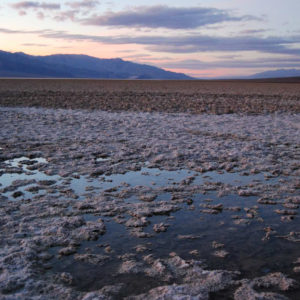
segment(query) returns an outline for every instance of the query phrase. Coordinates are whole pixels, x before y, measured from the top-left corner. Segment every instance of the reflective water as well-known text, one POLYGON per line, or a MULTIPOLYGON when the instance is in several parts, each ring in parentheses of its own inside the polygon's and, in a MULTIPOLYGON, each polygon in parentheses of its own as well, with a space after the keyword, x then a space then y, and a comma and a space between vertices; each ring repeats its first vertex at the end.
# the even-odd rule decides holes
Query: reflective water
MULTIPOLYGON (((0 182, 1 184, 0 189, 3 195, 8 198, 12 200, 16 198, 29 199, 35 196, 40 195, 44 195, 47 193, 46 188, 47 187, 36 189, 33 188, 37 186, 38 182, 48 180, 56 182, 61 179, 60 176, 56 175, 51 176, 46 174, 38 169, 41 165, 47 164, 47 161, 42 157, 31 159, 27 157, 21 157, 5 161, 0 168, 0 182), (17 197, 13 197, 12 194, 16 192, 21 192, 21 195, 17 197), (37 169, 32 168, 35 165, 37 169)), ((47 188, 53 187, 52 185, 47 188)))
MULTIPOLYGON (((103 190, 110 189, 115 187, 130 186, 130 187, 141 186, 153 188, 162 187, 173 186, 180 183, 185 180, 190 180, 188 179, 193 176, 192 185, 202 185, 206 183, 213 183, 220 182, 224 184, 230 184, 236 186, 245 185, 251 183, 255 183, 265 181, 264 174, 252 174, 248 176, 244 176, 238 173, 233 173, 225 172, 221 174, 215 171, 213 172, 207 172, 203 174, 184 169, 183 170, 171 171, 163 170, 156 168, 149 168, 145 167, 138 171, 130 171, 123 174, 115 174, 107 176, 102 176, 96 179, 82 176, 79 178, 73 178, 69 186, 80 196, 86 194, 86 187, 92 187, 103 190)), ((273 178, 268 180, 268 184, 274 183, 278 181, 278 178, 273 178)))
MULTIPOLYGON (((232 192, 219 198, 217 191, 211 190, 204 194, 198 192, 186 195, 193 200, 193 204, 177 203, 181 209, 168 215, 153 216, 149 218, 150 223, 143 231, 153 235, 145 240, 132 236, 124 224, 119 224, 111 217, 105 217, 92 214, 82 214, 86 221, 95 221, 100 217, 104 220, 107 232, 96 241, 82 242, 77 253, 90 253, 108 255, 109 259, 100 267, 74 260, 73 256, 58 258, 59 248, 49 250, 57 256, 51 261, 53 268, 51 272, 69 272, 74 276, 76 288, 80 290, 93 290, 101 287, 106 284, 121 282, 129 284, 128 290, 138 288, 133 284, 137 278, 130 276, 116 275, 120 262, 118 256, 128 253, 134 253, 137 260, 144 255, 152 253, 156 257, 167 257, 172 250, 185 259, 204 259, 208 267, 212 269, 228 269, 241 271, 243 276, 250 277, 259 276, 275 271, 280 271, 291 275, 295 278, 300 277, 292 272, 293 263, 299 256, 299 248, 298 244, 276 237, 292 231, 299 231, 299 218, 287 223, 280 220, 280 215, 274 214, 274 209, 283 207, 279 204, 275 205, 262 205, 257 203, 259 196, 241 197, 232 192), (224 208, 219 214, 209 214, 201 212, 205 204, 214 205, 222 203, 224 208), (223 243, 228 255, 224 258, 216 257, 213 242, 223 243), (169 225, 166 232, 157 233, 153 232, 153 224, 162 223, 169 225), (265 239, 267 226, 278 232, 269 239, 265 239), (143 253, 137 253, 135 247, 141 244, 147 248, 143 253), (252 218, 246 215, 246 209, 256 207, 252 218), (106 253, 105 249, 108 245, 112 248, 112 253, 106 253), (227 210, 231 207, 240 207, 237 211, 227 210), (235 222, 240 219, 244 220, 241 225, 235 222), (199 254, 190 254, 192 250, 197 250, 199 254), (194 235, 194 239, 186 238, 194 235)), ((207 186, 211 183, 227 184, 233 187, 238 187, 250 184, 270 186, 274 185, 279 188, 289 179, 285 176, 270 178, 270 174, 256 174, 244 175, 240 173, 227 172, 219 173, 214 171, 203 174, 187 170, 170 171, 145 167, 138 171, 130 171, 124 174, 116 174, 94 178, 83 176, 76 178, 62 178, 58 175, 52 176, 47 175, 42 171, 42 167, 35 169, 30 166, 48 164, 44 158, 36 158, 30 161, 25 156, 17 159, 4 162, 0 170, 4 173, 0 176, 1 190, 8 188, 17 180, 33 180, 33 182, 2 193, 11 200, 15 200, 32 197, 37 194, 29 192, 28 188, 36 186, 40 180, 54 180, 54 184, 37 192, 40 196, 60 187, 71 188, 78 197, 78 201, 82 201, 87 193, 91 195, 102 193, 106 190, 115 188, 116 193, 124 189, 137 187, 143 189, 148 189, 158 195, 154 202, 165 201, 172 203, 172 192, 164 191, 164 188, 178 186, 184 181, 188 183, 188 187, 207 186), (11 195, 16 191, 24 192, 22 196, 15 198, 11 195)), ((139 291, 155 286, 153 279, 141 276, 140 280, 144 283, 139 291)), ((125 203, 142 203, 136 193, 124 199, 125 203)), ((110 196, 114 199, 114 192, 110 192, 110 196)), ((124 215, 125 221, 131 216, 124 215)))
MULTIPOLYGON (((116 174, 94 178, 82 176, 78 178, 73 178, 68 180, 64 179, 58 175, 48 175, 36 168, 32 168, 32 166, 38 166, 49 163, 42 157, 31 159, 25 157, 21 157, 10 160, 4 162, 6 168, 0 167, 0 170, 4 173, 0 176, 1 190, 13 185, 17 188, 13 191, 22 191, 27 198, 33 194, 25 190, 33 186, 40 181, 49 180, 59 182, 70 188, 82 199, 89 190, 95 190, 102 191, 116 187, 128 186, 132 187, 141 186, 153 188, 179 185, 182 181, 187 180, 192 177, 192 185, 200 185, 219 182, 225 184, 229 184, 237 186, 260 182, 265 180, 264 174, 252 174, 248 176, 244 176, 238 173, 231 173, 227 172, 219 173, 214 171, 202 174, 188 170, 169 171, 156 168, 149 168, 145 167, 138 171, 130 171, 123 174, 116 174), (21 182, 14 184, 17 181, 23 181, 24 186, 17 187, 23 184, 21 182), (29 180, 33 183, 24 182, 29 180)), ((278 178, 271 178, 267 184, 277 182, 278 178)), ((4 195, 9 197, 9 192, 5 192, 4 195)), ((110 158, 98 158, 102 160, 107 160, 110 158)))

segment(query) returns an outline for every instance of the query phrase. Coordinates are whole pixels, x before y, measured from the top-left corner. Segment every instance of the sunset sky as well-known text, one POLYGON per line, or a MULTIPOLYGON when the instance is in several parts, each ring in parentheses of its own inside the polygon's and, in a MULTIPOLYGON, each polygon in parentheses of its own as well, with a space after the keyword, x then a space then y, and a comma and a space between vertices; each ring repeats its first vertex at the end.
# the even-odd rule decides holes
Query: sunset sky
POLYGON ((61 53, 68 54, 84 54, 102 58, 118 58, 157 66, 168 70, 185 73, 192 76, 201 78, 208 77, 248 75, 268 70, 287 68, 300 68, 300 0, 191 0, 187 1, 171 0, 154 0, 150 1, 138 0, 109 1, 103 0, 82 0, 72 1, 68 0, 28 1, 0 0, 0 50, 14 52, 23 52, 33 55, 45 55, 61 53))

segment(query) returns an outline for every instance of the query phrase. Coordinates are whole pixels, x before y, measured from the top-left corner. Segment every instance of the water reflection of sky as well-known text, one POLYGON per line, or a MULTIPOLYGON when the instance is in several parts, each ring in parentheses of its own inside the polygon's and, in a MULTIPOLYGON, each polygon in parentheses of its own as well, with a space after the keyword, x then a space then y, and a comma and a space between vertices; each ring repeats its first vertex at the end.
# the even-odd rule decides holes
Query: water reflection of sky
MULTIPOLYGON (((107 176, 103 176, 96 178, 91 178, 87 176, 82 176, 68 180, 64 179, 57 175, 48 175, 41 171, 37 170, 29 170, 27 165, 21 162, 28 160, 38 164, 48 164, 44 158, 35 158, 30 160, 26 157, 22 157, 9 160, 4 162, 5 166, 11 168, 15 168, 16 173, 3 173, 0 177, 1 189, 8 187, 16 180, 33 180, 37 181, 46 180, 54 180, 63 184, 74 190, 75 194, 79 196, 85 195, 90 187, 97 189, 100 192, 110 188, 128 185, 131 187, 140 186, 155 188, 171 186, 178 184, 184 180, 188 180, 189 177, 193 177, 192 185, 202 185, 206 183, 213 183, 220 182, 224 184, 229 184, 234 186, 241 185, 246 185, 252 182, 263 182, 265 179, 264 174, 260 173, 247 176, 241 175, 240 173, 226 172, 221 173, 214 171, 200 173, 184 169, 173 171, 163 170, 156 168, 149 168, 145 167, 138 171, 130 171, 123 174, 114 174, 107 176)), ((22 186, 16 189, 23 192, 26 197, 30 197, 30 193, 26 191, 27 188, 36 185, 31 183, 30 185, 22 186)), ((276 182, 278 178, 272 178, 268 183, 276 182)), ((109 158, 99 158, 106 161, 109 158)), ((5 196, 9 196, 9 193, 5 193, 5 196)), ((3 167, 0 171, 4 171, 3 167)))
MULTIPOLYGON (((103 267, 103 272, 108 271, 118 262, 117 256, 130 252, 135 252, 134 248, 139 244, 148 244, 145 254, 151 253, 157 257, 167 257, 172 250, 186 259, 195 258, 204 259, 210 268, 216 268, 240 270, 249 277, 263 275, 272 271, 281 271, 291 274, 291 263, 298 258, 299 252, 298 244, 274 237, 269 240, 263 240, 265 233, 264 228, 270 226, 280 234, 284 234, 290 231, 298 231, 299 225, 298 217, 291 223, 282 223, 279 216, 274 213, 274 206, 262 205, 257 204, 257 196, 241 197, 236 194, 225 195, 220 198, 215 191, 210 191, 205 194, 197 193, 190 195, 193 201, 193 207, 184 203, 178 204, 182 209, 169 215, 153 216, 149 218, 150 224, 143 230, 153 236, 145 240, 133 237, 123 223, 119 224, 111 217, 103 217, 107 232, 96 241, 84 242, 78 249, 78 253, 85 253, 87 246, 94 253, 105 254, 102 245, 109 245, 113 250, 108 265, 103 267), (202 205, 209 198, 212 205, 222 203, 224 207, 223 211, 216 215, 201 213, 202 205), (235 224, 233 217, 235 215, 241 218, 246 218, 245 208, 249 208, 259 205, 257 209, 258 215, 251 219, 244 225, 235 224), (211 247, 213 240, 224 244, 224 249, 230 254, 224 259, 218 258, 212 255, 215 250, 211 247), (156 234, 153 230, 153 225, 162 222, 169 225, 168 231, 156 234), (178 239, 179 235, 195 235, 196 239, 178 239), (240 207, 240 211, 233 212, 225 208, 240 207), (188 252, 198 250, 199 254, 196 258, 188 252)), ((174 171, 170 171, 145 167, 138 171, 130 171, 124 174, 115 174, 94 178, 83 176, 76 178, 62 178, 58 175, 50 176, 38 169, 30 170, 22 161, 29 159, 23 157, 3 162, 0 170, 4 172, 0 177, 1 189, 8 188, 15 180, 35 180, 35 182, 15 189, 25 194, 19 199, 32 197, 36 195, 25 190, 29 187, 36 186, 40 180, 56 180, 54 188, 71 188, 79 197, 80 202, 86 193, 100 193, 110 188, 116 187, 120 190, 128 187, 147 187, 154 191, 159 191, 156 202, 163 201, 170 202, 173 195, 169 192, 162 192, 161 187, 175 186, 192 177, 191 185, 199 186, 218 182, 234 186, 243 186, 251 183, 268 184, 278 184, 280 177, 266 180, 265 174, 259 173, 246 176, 239 173, 226 172, 220 173, 215 171, 203 173, 199 173, 185 169, 174 171), (5 173, 6 168, 17 171, 22 173, 5 173), (91 190, 87 192, 86 187, 94 187, 96 191, 91 190)), ((77 262, 71 257, 63 257, 63 262, 59 259, 53 261, 55 271, 68 271, 74 274, 80 269, 85 270, 92 269, 90 265, 77 262)), ((95 271, 95 276, 89 276, 90 283, 85 277, 83 272, 78 278, 88 290, 94 283, 98 279, 101 286, 100 273, 95 271)), ((93 222, 102 216, 87 213, 83 215, 84 220, 93 222)), ((141 202, 137 195, 131 195, 125 202, 132 204, 141 202)), ((31 160, 35 164, 49 164, 44 158, 36 158, 31 160)), ((11 192, 2 193, 12 201, 11 192)), ((40 195, 47 194, 47 188, 37 194, 40 195)), ((125 214, 123 219, 127 220, 130 216, 125 214)), ((52 251, 57 253, 58 249, 52 251)))

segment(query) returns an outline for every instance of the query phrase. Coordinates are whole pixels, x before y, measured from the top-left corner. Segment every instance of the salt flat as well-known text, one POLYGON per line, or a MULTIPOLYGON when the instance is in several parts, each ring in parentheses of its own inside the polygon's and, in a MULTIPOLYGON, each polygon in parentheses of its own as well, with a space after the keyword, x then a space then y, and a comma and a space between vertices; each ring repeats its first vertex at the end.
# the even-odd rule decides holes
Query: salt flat
POLYGON ((0 292, 4 299, 28 298, 45 299, 156 299, 181 297, 185 299, 256 299, 261 296, 267 299, 298 299, 300 294, 296 284, 299 280, 299 243, 300 239, 298 209, 300 202, 300 163, 300 125, 298 84, 275 85, 268 83, 255 89, 255 83, 247 83, 245 90, 239 83, 226 83, 206 101, 207 95, 212 95, 211 83, 208 90, 192 81, 192 90, 180 82, 178 90, 169 82, 164 89, 160 81, 160 90, 152 83, 139 82, 133 90, 134 82, 124 83, 105 100, 97 100, 105 89, 118 86, 115 82, 108 82, 106 88, 94 82, 85 83, 92 88, 93 101, 84 101, 84 82, 76 91, 76 85, 69 83, 65 86, 57 80, 50 83, 46 92, 40 82, 33 89, 25 90, 36 81, 23 81, 14 92, 12 81, 1 85, 0 130, 1 233, 0 268, 0 292), (145 101, 132 107, 141 96, 136 89, 146 89, 150 91, 145 101), (160 107, 158 98, 150 98, 159 93, 165 104, 160 107), (184 94, 189 98, 186 110, 184 101, 179 101, 184 94), (127 98, 123 103, 124 89, 128 89, 127 98), (269 98, 269 104, 263 103, 263 97, 269 98), (228 105, 218 106, 225 99, 228 105), (243 101, 245 94, 250 101, 243 101), (59 95, 66 100, 61 103, 59 95), (207 109, 201 113, 201 106, 207 109))

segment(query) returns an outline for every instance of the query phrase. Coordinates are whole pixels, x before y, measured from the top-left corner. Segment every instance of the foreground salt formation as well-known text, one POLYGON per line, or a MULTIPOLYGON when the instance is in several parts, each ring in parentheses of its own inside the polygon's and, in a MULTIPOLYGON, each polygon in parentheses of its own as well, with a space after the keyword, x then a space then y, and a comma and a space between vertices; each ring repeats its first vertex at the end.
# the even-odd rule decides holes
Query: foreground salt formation
MULTIPOLYGON (((91 112, 80 110, 52 110, 29 108, 2 108, 0 110, 0 143, 1 209, 0 292, 4 299, 28 298, 45 299, 120 299, 209 299, 210 295, 238 299, 286 299, 290 290, 297 288, 297 254, 295 248, 300 239, 300 234, 297 230, 298 222, 300 175, 299 166, 300 118, 298 114, 280 114, 249 116, 243 115, 201 115, 150 113, 110 113, 98 111, 91 112), (262 248, 283 243, 287 247, 294 247, 289 257, 284 258, 290 278, 277 266, 263 273, 261 267, 253 276, 244 276, 238 268, 228 269, 226 264, 235 256, 232 237, 244 239, 243 235, 260 243, 262 248), (216 261, 219 266, 216 271, 207 266, 216 261)), ((272 253, 274 260, 279 259, 281 254, 272 253)))

